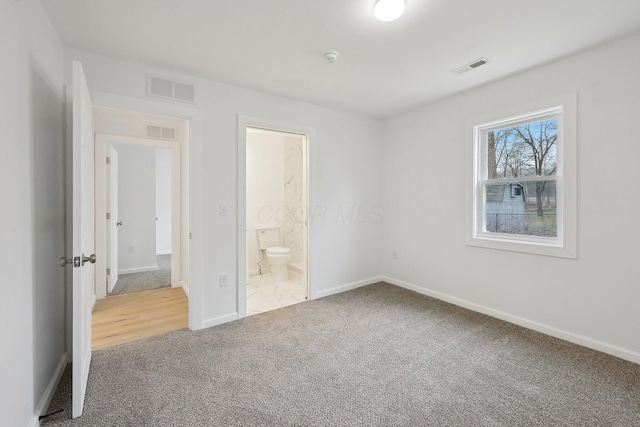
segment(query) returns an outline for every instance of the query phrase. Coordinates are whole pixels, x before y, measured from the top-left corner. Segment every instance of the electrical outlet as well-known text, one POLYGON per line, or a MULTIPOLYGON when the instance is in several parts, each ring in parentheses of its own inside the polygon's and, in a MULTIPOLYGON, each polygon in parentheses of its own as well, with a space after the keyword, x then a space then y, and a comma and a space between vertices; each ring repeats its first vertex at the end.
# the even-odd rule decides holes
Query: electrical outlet
POLYGON ((228 281, 229 279, 228 274, 221 274, 220 277, 220 287, 224 287, 228 286, 228 281))

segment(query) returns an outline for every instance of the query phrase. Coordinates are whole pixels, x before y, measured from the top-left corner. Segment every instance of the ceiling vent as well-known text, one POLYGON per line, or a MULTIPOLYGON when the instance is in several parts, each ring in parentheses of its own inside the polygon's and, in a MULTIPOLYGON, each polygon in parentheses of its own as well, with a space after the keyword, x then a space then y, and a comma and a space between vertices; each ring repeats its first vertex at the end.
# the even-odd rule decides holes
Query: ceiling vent
POLYGON ((152 138, 164 139, 171 140, 176 140, 176 129, 174 128, 165 127, 153 125, 147 125, 146 132, 147 137, 152 138))
POLYGON ((147 75, 147 95, 152 96, 173 99, 188 102, 195 103, 195 89, 194 85, 175 81, 155 76, 147 75))
POLYGON ((459 75, 472 70, 481 66, 484 65, 489 62, 485 57, 478 59, 471 62, 462 66, 451 71, 451 73, 455 75, 459 75))

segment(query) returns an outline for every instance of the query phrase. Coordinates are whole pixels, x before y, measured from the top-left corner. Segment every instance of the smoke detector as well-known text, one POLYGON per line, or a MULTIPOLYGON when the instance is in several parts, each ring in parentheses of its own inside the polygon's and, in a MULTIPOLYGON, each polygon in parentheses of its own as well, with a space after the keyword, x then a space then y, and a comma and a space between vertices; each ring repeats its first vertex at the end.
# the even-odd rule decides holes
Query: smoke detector
POLYGON ((336 62, 339 56, 338 52, 334 50, 327 50, 323 55, 323 57, 326 63, 332 63, 336 62))

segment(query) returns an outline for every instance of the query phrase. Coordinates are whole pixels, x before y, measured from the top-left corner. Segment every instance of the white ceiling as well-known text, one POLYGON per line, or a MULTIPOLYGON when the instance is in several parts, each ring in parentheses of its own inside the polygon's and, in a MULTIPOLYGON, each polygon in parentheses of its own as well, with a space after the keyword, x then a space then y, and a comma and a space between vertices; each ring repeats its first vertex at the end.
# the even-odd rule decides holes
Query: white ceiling
POLYGON ((41 0, 65 45, 123 59, 130 60, 330 107, 382 118, 391 116, 461 91, 640 31, 640 0, 406 0, 406 13, 395 22, 379 22, 373 16, 373 0, 41 0), (484 55, 491 63, 459 76, 452 75, 449 71, 484 55), (334 64, 326 64, 321 55, 328 49, 338 50, 341 58, 334 64))

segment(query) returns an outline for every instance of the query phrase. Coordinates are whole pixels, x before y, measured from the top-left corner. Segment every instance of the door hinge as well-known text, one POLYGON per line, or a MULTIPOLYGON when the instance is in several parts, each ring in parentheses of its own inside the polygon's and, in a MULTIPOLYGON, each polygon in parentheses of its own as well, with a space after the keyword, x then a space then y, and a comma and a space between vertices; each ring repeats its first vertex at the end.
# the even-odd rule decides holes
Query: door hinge
POLYGON ((106 274, 108 277, 111 273, 111 272, 110 268, 107 268, 106 270, 106 274))
POLYGON ((106 157, 106 164, 109 164, 107 165, 111 164, 111 157, 106 157))
POLYGON ((107 212, 106 215, 106 219, 108 220, 112 219, 111 218, 110 212, 107 212))

